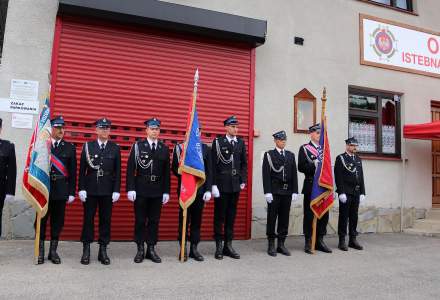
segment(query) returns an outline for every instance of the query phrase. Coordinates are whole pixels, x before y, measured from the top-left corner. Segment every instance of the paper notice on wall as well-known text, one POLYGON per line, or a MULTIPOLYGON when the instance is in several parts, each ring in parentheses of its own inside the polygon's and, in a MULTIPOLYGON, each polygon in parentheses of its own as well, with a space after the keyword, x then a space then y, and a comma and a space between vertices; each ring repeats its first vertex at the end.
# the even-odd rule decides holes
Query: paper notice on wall
POLYGON ((12 79, 11 82, 10 98, 12 99, 24 101, 37 101, 38 99, 38 93, 39 83, 38 81, 24 80, 16 79, 12 79))
POLYGON ((32 129, 33 125, 33 115, 29 114, 27 114, 13 113, 12 116, 11 122, 11 126, 14 128, 21 128, 28 129, 32 129))
POLYGON ((12 99, 10 99, 10 101, 9 112, 14 113, 36 114, 38 114, 39 110, 39 102, 37 101, 27 101, 12 99))

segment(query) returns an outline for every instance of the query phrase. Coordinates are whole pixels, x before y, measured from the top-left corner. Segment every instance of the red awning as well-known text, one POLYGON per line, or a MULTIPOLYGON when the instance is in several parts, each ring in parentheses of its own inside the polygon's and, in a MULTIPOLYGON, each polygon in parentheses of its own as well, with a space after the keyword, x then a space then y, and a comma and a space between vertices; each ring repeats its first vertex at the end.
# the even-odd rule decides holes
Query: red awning
POLYGON ((433 140, 440 139, 440 121, 436 122, 410 125, 405 125, 403 130, 405 138, 416 139, 433 140))

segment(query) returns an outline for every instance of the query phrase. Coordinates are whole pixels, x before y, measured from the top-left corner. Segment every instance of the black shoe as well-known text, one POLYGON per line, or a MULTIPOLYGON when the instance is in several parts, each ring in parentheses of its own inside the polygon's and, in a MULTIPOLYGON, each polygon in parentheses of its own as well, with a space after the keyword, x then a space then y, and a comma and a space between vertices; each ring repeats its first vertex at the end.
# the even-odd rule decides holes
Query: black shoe
POLYGON ((357 241, 356 237, 350 237, 348 246, 355 249, 359 250, 363 250, 363 248, 357 241))
POLYGON ((305 253, 309 254, 313 254, 313 253, 311 249, 311 238, 306 237, 305 240, 305 244, 304 249, 305 253))
POLYGON ((327 253, 332 253, 332 251, 325 243, 323 239, 323 236, 319 236, 317 239, 316 246, 316 250, 321 251, 327 253))
POLYGON ((277 252, 282 254, 286 256, 291 256, 291 255, 290 251, 286 248, 284 244, 285 240, 285 238, 278 238, 278 241, 277 252))
POLYGON ((45 257, 44 251, 45 253, 44 244, 44 240, 40 240, 39 243, 39 252, 38 259, 37 263, 40 264, 44 264, 44 255, 45 257))
POLYGON ((195 259, 193 260, 200 261, 198 262, 204 261, 204 257, 199 253, 197 247, 197 243, 191 243, 190 248, 190 250, 189 257, 195 259))
POLYGON ((138 243, 137 246, 137 252, 134 258, 134 262, 136 263, 140 263, 144 260, 145 250, 144 252, 144 247, 143 243, 138 243))
POLYGON ((272 239, 268 239, 268 247, 267 254, 274 257, 277 256, 277 253, 275 249, 275 243, 274 239, 270 238, 272 239))
POLYGON ((216 240, 216 245, 215 258, 219 260, 222 260, 223 258, 222 245, 222 241, 220 240, 216 240))
POLYGON ((88 243, 83 243, 83 252, 80 263, 87 266, 90 262, 90 244, 88 243))
POLYGON ((224 256, 228 256, 234 259, 240 259, 240 255, 233 249, 232 245, 232 241, 227 241, 224 246, 223 249, 223 254, 224 256))
POLYGON ((338 248, 343 251, 348 251, 348 248, 345 242, 345 238, 344 236, 340 236, 339 239, 338 248))
POLYGON ((157 263, 161 263, 161 259, 157 254, 155 251, 154 245, 149 245, 148 244, 146 253, 145 258, 149 259, 154 262, 157 263))
POLYGON ((107 254, 106 247, 106 245, 100 245, 99 250, 98 257, 98 261, 99 261, 104 265, 109 265, 110 263, 110 259, 107 254))
POLYGON ((59 240, 52 240, 51 239, 49 252, 48 256, 48 260, 52 261, 53 264, 60 264, 61 262, 61 260, 59 256, 56 251, 57 251, 58 241, 59 240))

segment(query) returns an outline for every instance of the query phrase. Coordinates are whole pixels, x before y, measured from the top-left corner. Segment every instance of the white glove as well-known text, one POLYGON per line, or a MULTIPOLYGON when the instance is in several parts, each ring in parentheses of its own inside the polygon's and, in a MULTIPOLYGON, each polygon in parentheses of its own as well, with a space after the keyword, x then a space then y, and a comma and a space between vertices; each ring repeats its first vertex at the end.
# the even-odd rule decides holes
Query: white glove
POLYGON ((319 161, 320 160, 317 159, 313 160, 313 162, 315 166, 315 168, 318 168, 319 161))
POLYGON ((67 203, 70 204, 75 200, 75 197, 71 195, 69 195, 67 203))
POLYGON ((206 202, 210 201, 210 200, 212 196, 211 192, 210 191, 206 191, 203 196, 203 200, 206 202))
POLYGON ((240 188, 242 191, 245 187, 245 183, 241 183, 243 184, 240 184, 240 188))
POLYGON ((267 202, 267 203, 271 203, 273 201, 273 197, 272 193, 267 193, 264 195, 267 202))
POLYGON ((88 193, 84 190, 82 190, 78 192, 79 197, 82 202, 86 202, 87 194, 88 193))
POLYGON ((293 193, 292 196, 292 202, 295 203, 298 199, 298 194, 297 193, 293 193))
POLYGON ((216 198, 220 197, 220 193, 217 186, 215 185, 213 185, 212 188, 212 195, 216 198))
POLYGON ((136 199, 136 191, 128 191, 127 196, 128 200, 134 202, 136 199))
POLYGON ((168 203, 170 196, 169 198, 169 194, 165 193, 164 192, 163 197, 162 204, 164 205, 168 203))
POLYGON ((6 194, 5 198, 5 202, 12 202, 14 199, 14 195, 8 194, 6 194))
POLYGON ((360 203, 364 203, 366 199, 366 196, 363 194, 361 194, 360 197, 360 203))
POLYGON ((347 197, 345 193, 343 194, 339 194, 339 199, 341 203, 346 203, 347 201, 347 197))
POLYGON ((113 192, 112 197, 112 202, 114 203, 118 201, 120 197, 120 193, 116 192, 113 192))

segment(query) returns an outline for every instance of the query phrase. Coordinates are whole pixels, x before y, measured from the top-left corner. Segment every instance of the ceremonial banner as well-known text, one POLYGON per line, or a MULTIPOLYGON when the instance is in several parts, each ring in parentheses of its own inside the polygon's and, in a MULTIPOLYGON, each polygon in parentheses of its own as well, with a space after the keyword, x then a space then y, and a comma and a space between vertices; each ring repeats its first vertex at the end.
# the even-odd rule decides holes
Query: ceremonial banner
POLYGON ((200 137, 200 133, 198 117, 196 106, 198 77, 198 71, 197 69, 194 80, 194 88, 188 118, 186 136, 181 155, 180 165, 178 171, 181 176, 180 198, 179 200, 180 206, 184 209, 188 208, 196 198, 197 190, 205 181, 205 173, 202 149, 202 143, 200 137))
POLYGON ((30 142, 28 153, 26 159, 26 163, 23 176, 22 190, 26 199, 35 209, 38 215, 42 218, 47 213, 50 185, 50 166, 51 146, 50 137, 51 131, 50 118, 49 97, 47 97, 45 105, 41 112, 30 142))

